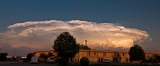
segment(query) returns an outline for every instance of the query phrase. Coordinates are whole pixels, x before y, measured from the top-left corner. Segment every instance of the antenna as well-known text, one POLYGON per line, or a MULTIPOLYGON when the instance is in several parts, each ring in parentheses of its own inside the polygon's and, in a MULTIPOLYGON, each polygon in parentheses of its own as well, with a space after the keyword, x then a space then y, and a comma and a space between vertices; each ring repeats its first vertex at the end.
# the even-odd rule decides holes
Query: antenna
POLYGON ((16 58, 15 52, 16 54, 16 49, 14 49, 14 57, 16 58))
POLYGON ((85 44, 87 47, 87 40, 85 40, 85 44))

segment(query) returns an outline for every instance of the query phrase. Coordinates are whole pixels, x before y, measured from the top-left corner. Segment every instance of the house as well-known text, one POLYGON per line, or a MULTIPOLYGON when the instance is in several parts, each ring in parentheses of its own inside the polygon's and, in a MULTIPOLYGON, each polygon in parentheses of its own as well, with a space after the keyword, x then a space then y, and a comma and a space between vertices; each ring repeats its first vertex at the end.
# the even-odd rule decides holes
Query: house
MULTIPOLYGON (((73 60, 69 62, 79 62, 82 57, 87 57, 88 58, 90 62, 102 62, 103 59, 106 59, 110 61, 111 62, 116 62, 123 63, 130 62, 129 59, 129 55, 127 51, 122 50, 118 51, 104 50, 93 50, 95 49, 90 50, 86 50, 80 49, 78 53, 76 54, 74 58, 71 59, 73 60)), ((42 54, 43 52, 43 54, 48 55, 49 52, 53 54, 55 55, 53 56, 57 56, 57 53, 53 50, 50 50, 46 51, 42 51, 34 52, 34 55, 37 57, 39 57, 41 53, 42 54)), ((153 55, 152 53, 145 53, 146 57, 146 59, 148 59, 154 56, 153 55)))
POLYGON ((45 51, 40 51, 34 52, 34 56, 39 58, 37 59, 40 61, 46 61, 46 59, 45 58, 41 58, 40 55, 43 54, 48 56, 49 54, 50 53, 51 53, 56 56, 57 56, 57 53, 53 50, 49 50, 45 51))
POLYGON ((75 62, 79 62, 82 57, 87 57, 88 58, 90 62, 100 62, 104 59, 107 59, 112 62, 129 62, 129 54, 126 52, 116 52, 109 50, 80 50, 75 56, 73 61, 75 62))

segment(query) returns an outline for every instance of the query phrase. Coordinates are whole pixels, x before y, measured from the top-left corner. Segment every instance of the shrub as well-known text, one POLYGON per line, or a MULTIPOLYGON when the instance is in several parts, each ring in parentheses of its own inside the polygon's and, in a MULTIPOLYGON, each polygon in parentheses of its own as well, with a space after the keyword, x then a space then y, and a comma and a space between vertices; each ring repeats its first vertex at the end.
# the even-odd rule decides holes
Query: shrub
POLYGON ((59 60, 59 65, 66 65, 68 61, 66 57, 61 57, 59 60))
POLYGON ((83 66, 85 66, 89 64, 89 59, 86 57, 82 57, 80 60, 80 64, 83 66))

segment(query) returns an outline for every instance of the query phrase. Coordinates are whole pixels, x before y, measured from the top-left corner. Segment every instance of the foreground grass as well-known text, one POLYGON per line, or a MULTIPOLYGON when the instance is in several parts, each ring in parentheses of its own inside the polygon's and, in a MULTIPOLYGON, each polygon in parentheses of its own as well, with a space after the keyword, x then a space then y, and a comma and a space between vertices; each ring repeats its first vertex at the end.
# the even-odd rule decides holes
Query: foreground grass
MULTIPOLYGON (((140 64, 135 65, 137 64, 91 64, 87 66, 160 66, 160 64, 156 65, 150 64, 145 65, 143 64, 144 65, 140 64)), ((82 66, 79 64, 66 64, 68 65, 64 65, 67 66, 82 66)))
MULTIPOLYGON (((94 64, 92 65, 87 65, 90 66, 160 66, 160 65, 111 65, 99 64, 94 64)), ((68 66, 82 66, 80 65, 65 65, 68 66)))

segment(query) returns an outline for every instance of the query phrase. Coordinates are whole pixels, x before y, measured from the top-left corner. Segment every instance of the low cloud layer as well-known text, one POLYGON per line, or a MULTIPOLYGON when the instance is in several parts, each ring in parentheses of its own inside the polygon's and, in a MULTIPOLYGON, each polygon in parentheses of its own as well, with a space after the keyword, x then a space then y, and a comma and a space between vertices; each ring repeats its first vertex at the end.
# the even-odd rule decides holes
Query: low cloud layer
POLYGON ((61 33, 66 31, 68 32, 75 37, 78 43, 83 44, 84 44, 84 41, 87 40, 87 45, 93 49, 99 49, 118 48, 127 48, 131 47, 134 43, 139 44, 149 37, 149 35, 146 31, 138 30, 140 29, 129 28, 111 23, 100 23, 84 21, 76 20, 66 21, 51 20, 47 21, 30 21, 22 23, 18 23, 11 25, 8 26, 8 30, 6 32, 0 33, 0 38, 1 36, 0 42, 1 46, 0 47, 8 46, 12 48, 22 48, 24 47, 30 49, 42 50, 47 49, 51 49, 54 41, 57 36, 61 33))

